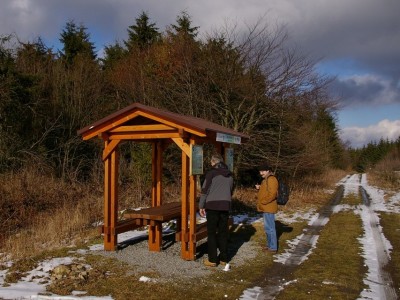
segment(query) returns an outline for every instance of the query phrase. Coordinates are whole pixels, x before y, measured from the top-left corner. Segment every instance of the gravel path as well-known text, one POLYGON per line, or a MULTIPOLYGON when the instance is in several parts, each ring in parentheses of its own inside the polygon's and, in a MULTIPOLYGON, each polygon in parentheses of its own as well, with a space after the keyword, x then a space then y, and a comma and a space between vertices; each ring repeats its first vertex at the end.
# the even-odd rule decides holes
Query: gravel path
MULTIPOLYGON (((120 250, 116 251, 93 251, 93 254, 99 254, 108 257, 115 258, 134 266, 135 274, 139 275, 143 274, 149 277, 151 273, 156 273, 154 277, 158 277, 157 280, 163 279, 168 280, 176 278, 194 278, 208 275, 217 270, 224 271, 224 267, 220 266, 216 268, 208 268, 203 265, 203 258, 207 256, 206 252, 207 246, 206 239, 197 243, 197 252, 195 261, 187 261, 181 258, 181 242, 173 242, 174 233, 163 236, 163 250, 160 252, 152 252, 148 250, 147 236, 135 240, 133 239, 124 242, 120 250)), ((230 269, 243 265, 247 260, 255 257, 259 247, 256 243, 249 241, 236 241, 230 240, 229 247, 229 251, 231 258, 229 264, 230 269)))

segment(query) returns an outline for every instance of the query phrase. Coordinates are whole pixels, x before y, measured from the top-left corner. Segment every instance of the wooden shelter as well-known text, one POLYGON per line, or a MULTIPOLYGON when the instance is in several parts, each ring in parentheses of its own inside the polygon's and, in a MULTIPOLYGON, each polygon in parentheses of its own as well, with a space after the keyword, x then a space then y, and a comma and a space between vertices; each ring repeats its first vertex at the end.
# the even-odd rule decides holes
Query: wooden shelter
POLYGON ((153 251, 160 251, 162 240, 162 228, 161 223, 166 220, 166 216, 173 217, 170 206, 164 206, 162 196, 162 153, 166 146, 173 141, 181 150, 182 171, 181 200, 179 207, 180 212, 179 217, 180 229, 177 234, 177 240, 181 240, 181 257, 187 260, 194 260, 196 251, 196 187, 196 175, 191 172, 192 152, 193 146, 211 142, 221 154, 225 154, 225 149, 232 143, 239 144, 249 138, 244 134, 203 119, 178 114, 137 103, 135 103, 106 117, 78 131, 85 141, 95 137, 101 138, 104 142, 102 158, 104 162, 104 224, 102 230, 104 234, 104 249, 110 251, 117 250, 117 234, 145 225, 149 225, 149 249, 153 251), (122 141, 148 142, 152 144, 152 180, 151 207, 158 210, 159 218, 151 219, 148 215, 146 220, 143 213, 136 219, 118 221, 118 147, 122 141))

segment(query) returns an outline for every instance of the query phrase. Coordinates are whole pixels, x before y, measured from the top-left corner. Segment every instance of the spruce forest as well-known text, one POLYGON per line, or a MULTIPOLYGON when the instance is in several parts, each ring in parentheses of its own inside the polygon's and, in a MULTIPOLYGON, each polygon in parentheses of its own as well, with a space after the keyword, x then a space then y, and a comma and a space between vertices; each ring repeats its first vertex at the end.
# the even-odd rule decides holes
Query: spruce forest
MULTIPOLYGON (((128 39, 106 46, 100 56, 90 38, 90 29, 73 21, 67 22, 59 36, 63 49, 52 49, 45 45, 39 36, 35 41, 22 41, 14 34, 0 36, 0 224, 4 230, 0 238, 32 225, 38 215, 55 214, 55 210, 68 205, 84 212, 90 206, 92 214, 86 224, 101 217, 102 169, 101 153, 103 145, 96 140, 84 141, 76 134, 78 130, 116 111, 136 102, 182 114, 203 118, 249 135, 251 140, 235 149, 235 173, 236 187, 247 187, 254 184, 255 167, 266 160, 295 188, 308 176, 316 176, 332 169, 353 170, 359 173, 380 166, 384 170, 399 170, 400 140, 372 142, 362 149, 351 149, 340 139, 336 116, 339 103, 328 94, 328 87, 332 79, 315 71, 316 62, 297 49, 289 46, 290 37, 284 29, 270 24, 263 19, 258 20, 244 32, 239 32, 234 26, 223 28, 202 36, 187 13, 183 11, 171 25, 162 30, 152 21, 147 13, 142 12, 127 29, 128 39)), ((141 205, 149 196, 151 164, 148 144, 131 144, 122 146, 120 183, 122 202, 129 200, 141 205)), ((174 184, 179 178, 174 149, 170 149, 165 163, 168 185, 167 193, 174 193, 174 184)))

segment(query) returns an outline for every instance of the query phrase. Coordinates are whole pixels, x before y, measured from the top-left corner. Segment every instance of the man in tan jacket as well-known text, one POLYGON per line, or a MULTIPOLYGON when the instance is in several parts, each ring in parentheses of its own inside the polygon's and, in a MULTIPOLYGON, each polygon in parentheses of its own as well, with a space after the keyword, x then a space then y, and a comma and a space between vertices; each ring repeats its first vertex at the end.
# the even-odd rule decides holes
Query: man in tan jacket
POLYGON ((264 228, 266 233, 267 239, 266 247, 263 247, 263 251, 274 253, 276 253, 278 248, 277 237, 275 223, 275 215, 278 210, 277 200, 278 186, 278 180, 273 174, 272 170, 270 166, 265 164, 258 168, 260 175, 263 179, 260 185, 256 184, 256 188, 258 191, 258 195, 257 210, 263 213, 264 228))

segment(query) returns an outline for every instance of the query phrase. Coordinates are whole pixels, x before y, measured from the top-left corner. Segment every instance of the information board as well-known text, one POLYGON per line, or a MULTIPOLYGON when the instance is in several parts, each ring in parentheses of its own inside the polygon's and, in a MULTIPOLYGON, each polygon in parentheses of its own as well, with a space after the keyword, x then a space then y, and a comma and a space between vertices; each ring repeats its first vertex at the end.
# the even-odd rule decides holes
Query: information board
POLYGON ((225 162, 231 172, 233 172, 233 163, 234 153, 234 149, 232 148, 225 148, 225 162))
POLYGON ((199 175, 203 174, 203 146, 201 145, 190 145, 191 150, 190 167, 190 175, 199 175))
POLYGON ((241 137, 217 132, 216 137, 216 141, 221 142, 235 144, 241 144, 241 137))

